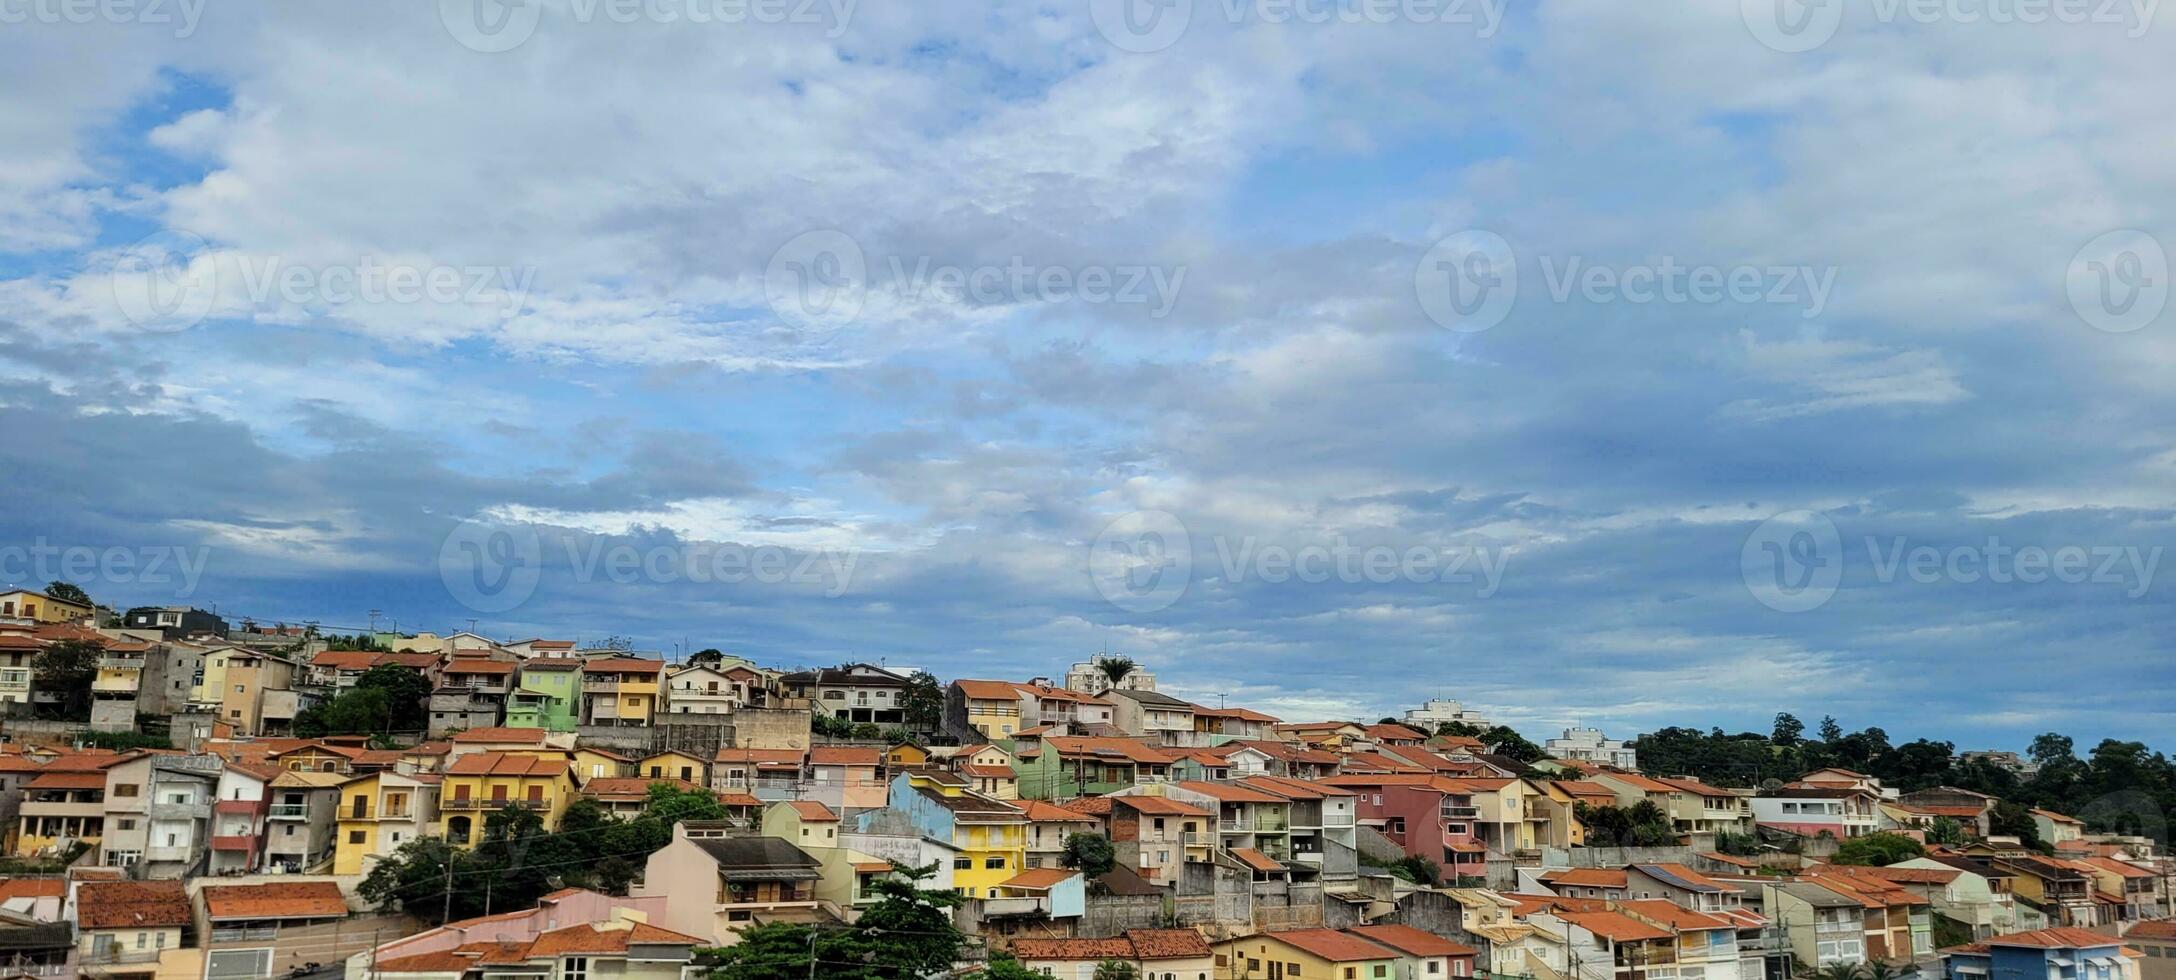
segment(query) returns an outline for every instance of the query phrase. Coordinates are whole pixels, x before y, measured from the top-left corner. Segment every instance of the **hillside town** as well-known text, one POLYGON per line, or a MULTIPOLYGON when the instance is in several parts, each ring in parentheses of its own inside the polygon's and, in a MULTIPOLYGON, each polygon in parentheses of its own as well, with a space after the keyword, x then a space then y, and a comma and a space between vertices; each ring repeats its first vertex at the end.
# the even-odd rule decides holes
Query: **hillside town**
MULTIPOLYGON (((193 608, 105 609, 59 586, 0 594, 0 818, 7 858, 0 889, 0 977, 227 978, 342 976, 362 980, 974 976, 1210 980, 1512 978, 1523 980, 1876 980, 1914 973, 1952 980, 2169 980, 2176 977, 2176 917, 2162 826, 2091 808, 2069 814, 1957 785, 1891 785, 1880 775, 1834 763, 1756 782, 1654 767, 1664 741, 1575 726, 1537 744, 1448 698, 1381 719, 1283 718, 1239 704, 1202 704, 1162 691, 1149 667, 1119 655, 948 679, 875 661, 781 668, 710 649, 662 656, 624 642, 260 625, 193 608), (826 959, 834 941, 863 943, 858 959, 826 959), (912 947, 921 961, 878 969, 882 957, 912 947)), ((1834 729, 1809 737, 1779 716, 1776 735, 1753 738, 1767 759, 1860 738, 1834 729)), ((2029 780, 2039 759, 1987 749, 1940 762, 2029 780)))

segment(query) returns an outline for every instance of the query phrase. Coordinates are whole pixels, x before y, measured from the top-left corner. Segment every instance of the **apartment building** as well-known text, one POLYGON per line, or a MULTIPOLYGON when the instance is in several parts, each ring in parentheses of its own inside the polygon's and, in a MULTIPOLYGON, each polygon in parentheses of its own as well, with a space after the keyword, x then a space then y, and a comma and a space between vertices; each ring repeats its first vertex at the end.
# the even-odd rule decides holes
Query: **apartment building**
POLYGON ((650 725, 659 706, 663 661, 623 657, 610 657, 587 661, 580 669, 582 702, 580 724, 589 726, 638 727, 650 725))
POLYGON ((389 855, 411 839, 437 832, 441 774, 409 773, 387 770, 352 777, 340 785, 333 874, 354 875, 367 873, 370 861, 389 855))
POLYGON ((480 656, 455 656, 445 663, 429 698, 429 735, 434 738, 443 737, 453 731, 498 726, 512 690, 517 666, 513 661, 480 656))

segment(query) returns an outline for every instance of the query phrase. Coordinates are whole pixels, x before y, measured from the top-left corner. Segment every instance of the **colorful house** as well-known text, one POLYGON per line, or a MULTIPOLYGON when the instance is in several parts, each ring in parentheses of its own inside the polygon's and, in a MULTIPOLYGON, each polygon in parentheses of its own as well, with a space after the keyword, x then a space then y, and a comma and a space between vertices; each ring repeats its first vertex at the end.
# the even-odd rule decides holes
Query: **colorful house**
POLYGON ((580 723, 584 725, 638 727, 650 725, 659 705, 660 684, 664 661, 622 657, 610 657, 586 661, 580 669, 582 699, 580 723))
POLYGON ((518 679, 505 704, 505 727, 537 728, 555 732, 569 732, 575 729, 579 713, 580 693, 576 680, 581 674, 582 661, 569 657, 540 657, 521 664, 518 679))
POLYGON ((369 860, 390 855, 409 840, 436 831, 440 775, 383 771, 357 776, 340 785, 336 816, 337 824, 333 874, 354 875, 366 873, 369 860))
MULTIPOLYGON (((998 888, 1025 868, 1027 815, 1019 807, 969 791, 957 777, 925 771, 913 771, 900 774, 890 782, 887 810, 901 814, 923 835, 958 849, 953 866, 954 886, 961 894, 973 897, 999 898, 998 888)), ((858 815, 858 826, 867 829, 884 810, 858 815)))
POLYGON ((1018 751, 1014 767, 1022 798, 1049 800, 1113 793, 1145 783, 1169 780, 1175 756, 1134 739, 1051 736, 1041 739, 1037 748, 1018 751))
POLYGON ((2140 973, 2138 952, 2124 948, 2123 939, 2078 928, 2057 927, 1992 937, 1976 943, 1944 950, 1941 961, 1943 980, 2138 980, 2140 973))
POLYGON ((1342 980, 1388 980, 1395 977, 1399 955, 1395 950, 1349 933, 1328 929, 1309 929, 1265 933, 1228 940, 1213 945, 1219 970, 1214 976, 1255 980, 1290 977, 1342 980))
POLYGON ((445 771, 438 805, 444 818, 444 834, 450 843, 472 848, 482 835, 490 815, 510 805, 537 813, 546 831, 557 827, 561 815, 576 796, 579 788, 569 760, 509 753, 480 753, 457 758, 445 771))

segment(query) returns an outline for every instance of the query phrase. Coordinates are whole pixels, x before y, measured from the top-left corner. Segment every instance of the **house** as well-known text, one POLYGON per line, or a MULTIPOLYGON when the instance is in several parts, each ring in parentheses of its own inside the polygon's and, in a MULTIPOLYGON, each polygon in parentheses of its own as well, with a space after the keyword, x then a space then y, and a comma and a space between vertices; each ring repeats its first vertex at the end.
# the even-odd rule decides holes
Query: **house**
POLYGON ((576 646, 575 641, 538 638, 531 638, 504 644, 500 647, 518 660, 527 661, 543 658, 553 658, 572 659, 576 646))
POLYGON ((1963 857, 1942 856, 1910 859, 1890 866, 1888 870, 1925 871, 1951 875, 1931 890, 1929 895, 1936 913, 1970 928, 1975 939, 2037 927, 2045 922, 2026 922, 2021 919, 2012 891, 2014 875, 1997 871, 1984 861, 1963 857))
POLYGON ((1952 786, 1939 786, 1903 794, 1895 801, 1882 804, 1883 811, 1908 829, 1930 830, 1935 820, 1945 818, 1956 820, 1970 836, 1983 837, 1990 833, 1993 808, 2000 801, 1994 796, 1952 786))
POLYGON ((1541 922, 1563 933, 1570 960, 1569 976, 1575 980, 1641 980, 1651 974, 1674 975, 1678 944, 1673 932, 1624 912, 1605 909, 1590 911, 1572 911, 1554 907, 1528 916, 1529 921, 1541 922))
POLYGON ((1292 861, 1312 867, 1326 879, 1349 880, 1358 874, 1357 794, 1351 790, 1282 776, 1257 775, 1238 779, 1234 785, 1285 798, 1289 804, 1289 829, 1292 861))
POLYGON ((832 921, 836 918, 821 908, 815 892, 821 862, 789 841, 770 836, 731 836, 724 825, 682 821, 674 827, 673 841, 649 857, 639 895, 668 897, 663 926, 704 940, 706 944, 729 946, 738 943, 740 932, 760 923, 790 922, 813 923, 832 921))
POLYGON ((869 723, 883 727, 910 728, 906 709, 907 694, 913 682, 909 677, 872 664, 852 663, 836 667, 787 674, 779 679, 788 697, 809 699, 817 712, 856 723, 869 723))
POLYGON ((1622 770, 1637 771, 1637 752, 1626 741, 1609 739, 1600 729, 1588 727, 1572 727, 1564 729, 1560 737, 1547 739, 1541 747, 1553 758, 1576 765, 1584 771, 1604 766, 1622 770))
POLYGON ((1991 937, 1971 944, 1942 951, 1942 980, 2004 980, 2010 978, 2049 980, 2140 980, 2140 956, 2117 937, 2077 928, 2056 927, 1991 937))
POLYGON ((1809 838, 1825 834, 1840 840, 1876 832, 1880 828, 1881 816, 1876 804, 1880 798, 1872 792, 1858 787, 1795 785, 1760 792, 1750 800, 1756 824, 1780 829, 1809 838))
POLYGON ((1176 882, 1186 862, 1208 862, 1216 846, 1215 811, 1209 807, 1162 796, 1128 794, 1072 801, 1065 808, 1102 818, 1104 834, 1112 841, 1117 863, 1133 870, 1146 881, 1162 883, 1176 882))
MULTIPOLYGON (((1676 936, 1674 956, 1675 974, 1680 977, 1699 977, 1703 980, 1740 980, 1741 970, 1738 922, 1722 916, 1688 909, 1665 899, 1635 899, 1614 904, 1613 909, 1643 923, 1666 930, 1676 936)), ((1666 973, 1666 963, 1648 963, 1649 975, 1666 973)), ((1762 980, 1763 973, 1755 972, 1743 980, 1762 980)))
POLYGON ((801 791, 807 752, 796 749, 721 748, 712 759, 712 788, 718 791, 746 792, 766 801, 798 798, 801 791))
POLYGON ((1040 801, 1026 801, 1018 804, 1028 821, 1025 833, 1026 850, 1023 867, 1028 868, 1060 867, 1066 839, 1075 833, 1098 833, 1100 821, 1098 816, 1040 801))
POLYGON ((557 828, 560 817, 578 793, 578 783, 568 759, 509 753, 491 752, 465 755, 453 761, 444 772, 437 804, 444 818, 444 835, 450 843, 470 848, 480 841, 492 814, 510 806, 536 813, 546 831, 557 828))
POLYGON ((92 605, 67 599, 56 598, 42 592, 23 589, 0 590, 0 619, 15 619, 38 623, 69 623, 90 619, 97 612, 92 605))
POLYGON ((614 752, 590 746, 576 748, 569 756, 578 778, 585 783, 593 779, 619 777, 631 777, 636 775, 637 760, 614 752))
POLYGON ((180 878, 204 857, 209 847, 213 798, 226 762, 217 756, 153 754, 128 759, 104 769, 106 810, 105 833, 100 843, 101 861, 108 866, 134 868, 137 875, 149 878, 180 878))
POLYGON ((1475 948, 1408 925, 1398 924, 1379 924, 1353 927, 1345 932, 1391 950, 1398 954, 1394 975, 1399 980, 1433 980, 1475 976, 1475 962, 1479 951, 1475 948))
POLYGON ((1175 977, 1190 980, 1215 976, 1214 952, 1198 931, 1192 929, 1129 929, 1117 937, 1102 939, 1015 939, 1010 951, 1028 971, 1063 980, 1093 980, 1098 966, 1105 961, 1116 961, 1132 967, 1136 976, 1147 978, 1175 977))
POLYGON ((270 783, 282 773, 277 768, 227 761, 218 777, 211 804, 209 873, 216 875, 254 872, 262 868, 268 823, 267 816, 271 793, 270 783))
POLYGON ((168 606, 164 607, 137 607, 127 610, 122 619, 124 627, 131 630, 155 630, 168 639, 207 635, 225 637, 230 629, 224 619, 212 613, 190 607, 168 606))
POLYGON ((327 952, 328 940, 338 941, 328 927, 348 917, 350 911, 339 887, 330 880, 233 885, 206 885, 196 893, 202 914, 197 930, 209 977, 282 977, 308 963, 333 959, 327 952))
POLYGON ((1127 735, 1140 738, 1152 744, 1164 746, 1187 746, 1195 744, 1194 706, 1189 702, 1150 690, 1128 689, 1123 688, 1108 692, 1105 698, 1112 708, 1112 724, 1127 735))
POLYGON ((355 776, 340 784, 336 820, 334 875, 355 875, 367 873, 369 861, 393 854, 401 845, 420 836, 437 833, 441 775, 387 770, 355 776))
POLYGON ((1615 793, 1602 784, 1588 780, 1543 779, 1534 781, 1532 785, 1538 789, 1563 822, 1567 846, 1584 846, 1586 829, 1578 819, 1577 812, 1581 805, 1592 807, 1617 805, 1615 793))
POLYGON ((1792 957, 1816 970, 1835 965, 1855 966, 1868 960, 1863 904, 1854 897, 1849 897, 1806 880, 1780 880, 1762 884, 1764 914, 1780 926, 1792 957))
POLYGON ((1433 733, 1450 724, 1458 724, 1481 730, 1493 728, 1493 724, 1479 713, 1466 710, 1459 701, 1447 699, 1430 699, 1420 708, 1406 710, 1403 715, 1403 721, 1407 726, 1433 733))
MULTIPOLYGON (((452 953, 466 946, 503 943, 525 944, 548 932, 576 925, 594 924, 600 926, 662 920, 667 902, 662 896, 615 897, 579 888, 565 888, 540 897, 535 907, 456 921, 397 938, 351 956, 346 965, 349 977, 367 978, 374 963, 379 969, 428 954, 452 953)), ((457 966, 465 971, 475 964, 449 961, 448 971, 457 966)))
POLYGON ((340 786, 350 777, 334 773, 281 772, 269 782, 263 867, 267 870, 277 869, 286 873, 302 873, 332 858, 340 786))
POLYGON ((541 729, 552 732, 572 732, 580 719, 581 692, 577 683, 583 662, 570 656, 541 656, 521 663, 513 688, 506 698, 504 717, 505 727, 541 729))
POLYGON ((884 806, 889 792, 888 785, 882 774, 883 753, 873 747, 819 746, 809 748, 807 766, 806 796, 839 810, 849 812, 884 806))
POLYGON ((1619 807, 1630 807, 1645 799, 1655 802, 1671 820, 1674 827, 1681 832, 1738 832, 1748 829, 1754 811, 1744 805, 1736 792, 1688 777, 1657 778, 1633 773, 1602 770, 1588 775, 1587 780, 1607 787, 1617 795, 1619 807))
MULTIPOLYGON (((1272 740, 1275 736, 1275 726, 1281 724, 1281 719, 1263 713, 1240 707, 1228 707, 1210 708, 1196 704, 1194 712, 1197 733, 1206 736, 1219 736, 1225 739, 1257 741, 1272 740)), ((1219 739, 1212 737, 1207 740, 1214 745, 1219 739)))
POLYGON ((1807 869, 1807 881, 1859 902, 1863 915, 1865 959, 1869 962, 1895 962, 1932 954, 1931 900, 1900 881, 1883 874, 1885 869, 1817 863, 1807 869))
POLYGON ((963 748, 948 761, 952 769, 970 781, 970 788, 983 795, 1002 800, 1015 800, 1020 798, 1014 757, 1005 750, 992 745, 976 745, 963 748))
POLYGON ((638 761, 635 767, 637 775, 654 780, 679 780, 699 785, 709 784, 709 762, 697 754, 680 750, 667 750, 646 757, 638 761))
POLYGON ((2033 807, 2030 812, 2040 839, 2051 846, 2083 838, 2085 831, 2084 822, 2068 815, 2033 807))
POLYGON ((1401 955, 1395 950, 1350 933, 1327 929, 1305 929, 1257 934, 1214 943, 1215 977, 1236 980, 1267 980, 1290 977, 1342 980, 1386 980, 1391 977, 1401 955))
POLYGON ((660 685, 664 661, 613 656, 585 661, 580 669, 582 698, 579 725, 641 728, 650 725, 659 705, 660 685))
POLYGON ((747 685, 745 681, 738 681, 721 669, 703 665, 690 665, 667 671, 664 684, 667 714, 731 714, 737 706, 748 703, 747 685))
POLYGON ((649 804, 651 786, 665 785, 682 792, 710 792, 699 785, 678 779, 653 779, 641 777, 620 777, 614 776, 580 781, 579 797, 595 801, 612 814, 623 819, 632 819, 640 815, 649 804))
POLYGON ((946 728, 957 735, 988 740, 1008 739, 1027 725, 1022 723, 1023 703, 1017 684, 1000 680, 962 679, 953 681, 946 689, 946 728))
POLYGON ((207 712, 239 736, 284 733, 301 709, 308 706, 294 689, 301 667, 284 657, 260 651, 228 646, 207 652, 202 682, 192 685, 189 703, 196 709, 207 712))
MULTIPOLYGON (((997 889, 1025 868, 1028 816, 1021 807, 971 792, 960 777, 926 770, 901 773, 891 780, 886 810, 897 813, 920 834, 955 848, 953 875, 955 890, 970 897, 999 897, 997 889)), ((882 818, 883 810, 855 814, 857 828, 867 830, 882 818)))
POLYGON ((577 924, 547 932, 525 943, 498 941, 465 944, 450 950, 428 952, 378 960, 368 974, 373 980, 459 980, 468 976, 553 977, 569 980, 610 977, 632 980, 681 980, 697 946, 710 945, 707 939, 669 930, 627 917, 609 922, 577 924))
POLYGON ((2098 897, 2098 876, 2071 866, 2067 861, 2030 855, 1991 856, 1986 860, 1991 868, 2012 875, 2013 896, 2045 917, 2049 925, 2086 928, 2111 924, 2120 901, 2104 902, 2098 897))
POLYGON ((1145 783, 1169 780, 1174 756, 1135 739, 1051 736, 1041 739, 1039 748, 1019 750, 1014 766, 1022 797, 1029 799, 1065 799, 1086 795, 1103 795, 1145 783))
POLYGON ((1737 889, 1713 879, 1685 865, 1673 863, 1635 863, 1624 867, 1626 898, 1630 900, 1660 899, 1694 911, 1714 913, 1743 906, 1743 896, 1737 889))
POLYGON ((2171 980, 2176 977, 2176 919, 2162 919, 2138 923, 2123 936, 2126 946, 2137 949, 2142 955, 2137 961, 2140 980, 2171 980))
POLYGON ((74 961, 76 975, 84 977, 153 977, 161 951, 188 946, 195 919, 182 882, 175 880, 157 881, 75 881, 69 903, 73 907, 77 934, 74 961))
MULTIPOLYGON (((555 752, 553 736, 541 728, 485 727, 466 730, 452 735, 446 742, 448 764, 466 755, 496 752, 517 752, 522 753, 555 752)), ((563 741, 566 736, 557 736, 563 741)))
POLYGON ((499 725, 514 684, 516 665, 512 660, 494 659, 488 656, 467 655, 451 657, 442 667, 437 683, 429 697, 429 737, 443 737, 451 732, 499 725))
POLYGON ((2094 876, 2100 895, 2118 898, 2121 906, 2117 911, 2119 922, 2134 922, 2161 917, 2169 912, 2162 875, 2136 863, 2096 855, 2068 860, 2071 867, 2094 876))
POLYGON ((912 742, 903 742, 892 746, 883 753, 882 764, 886 770, 894 771, 912 768, 925 768, 934 764, 932 755, 929 750, 912 742))
POLYGON ((1598 868, 1561 868, 1544 870, 1535 875, 1535 879, 1552 894, 1568 898, 1580 898, 1616 901, 1627 898, 1630 885, 1630 875, 1625 869, 1598 868))

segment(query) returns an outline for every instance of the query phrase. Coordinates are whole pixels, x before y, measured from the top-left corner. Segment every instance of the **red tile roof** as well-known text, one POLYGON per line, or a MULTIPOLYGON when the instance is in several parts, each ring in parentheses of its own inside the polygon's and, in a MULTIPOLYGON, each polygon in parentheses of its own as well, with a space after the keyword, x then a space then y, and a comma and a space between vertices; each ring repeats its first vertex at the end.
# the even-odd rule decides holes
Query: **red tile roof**
POLYGON ((1999 946, 2041 948, 2089 948, 2121 945, 2120 938, 2073 927, 2057 927, 1996 936, 1982 941, 1989 946, 1999 946))
POLYGON ((1377 944, 1417 957, 1437 957, 1474 956, 1478 954, 1477 949, 1407 925, 1385 924, 1355 927, 1347 930, 1377 944))
POLYGON ((841 818, 826 805, 817 801, 789 801, 789 805, 803 822, 839 822, 841 818))
POLYGON ((1321 959, 1337 963, 1375 960, 1391 960, 1397 958, 1397 953, 1360 937, 1328 929, 1307 929, 1262 934, 1262 938, 1278 941, 1301 950, 1321 959))
POLYGON ((1256 871, 1265 872, 1273 872, 1286 870, 1282 864, 1256 849, 1248 848, 1232 848, 1228 852, 1232 857, 1256 871))
POLYGON ((1628 887, 1628 875, 1624 869, 1574 868, 1547 871, 1539 876, 1541 880, 1553 886, 1557 885, 1622 889, 1628 887))
POLYGON ((349 910, 337 884, 321 881, 225 886, 206 886, 202 891, 208 917, 214 920, 229 919, 267 919, 344 917, 349 910))
POLYGON ((193 916, 182 882, 172 881, 131 881, 85 882, 77 885, 77 918, 79 929, 115 929, 157 927, 184 927, 192 924, 193 916))
POLYGON ((548 759, 534 756, 500 752, 483 752, 463 756, 453 762, 445 771, 451 775, 464 775, 552 777, 568 773, 572 767, 566 759, 548 759))
POLYGON ((1618 942, 1671 938, 1672 933, 1639 921, 1623 913, 1604 911, 1581 912, 1559 911, 1558 917, 1569 923, 1596 935, 1618 942))
POLYGON ((1024 870, 1012 878, 1000 883, 999 887, 1034 891, 1046 890, 1070 878, 1077 876, 1079 872, 1070 869, 1054 868, 1038 868, 1024 870))
POLYGON ((882 752, 872 748, 817 746, 809 750, 808 759, 809 765, 854 766, 876 766, 882 763, 882 752))
POLYGON ((581 670, 586 673, 660 673, 666 664, 661 660, 631 658, 613 657, 586 661, 581 670))
POLYGON ((1102 939, 1019 939, 1012 942, 1011 953, 1024 962, 1047 961, 1097 961, 1113 959, 1129 962, 1172 959, 1209 958, 1214 952, 1199 933, 1191 929, 1137 929, 1126 931, 1122 936, 1102 939))
POLYGON ((1734 923, 1687 908, 1664 899, 1621 900, 1618 904, 1621 909, 1635 913, 1641 918, 1658 923, 1680 931, 1690 931, 1735 928, 1734 923))
POLYGON ((1174 761, 1170 755, 1134 739, 1053 736, 1044 738, 1042 743, 1062 756, 1118 756, 1137 763, 1168 764, 1174 761))
POLYGON ((1108 798, 1113 805, 1122 805, 1139 813, 1152 816, 1185 816, 1209 818, 1214 815, 1208 811, 1170 798, 1140 795, 1122 795, 1108 798))

